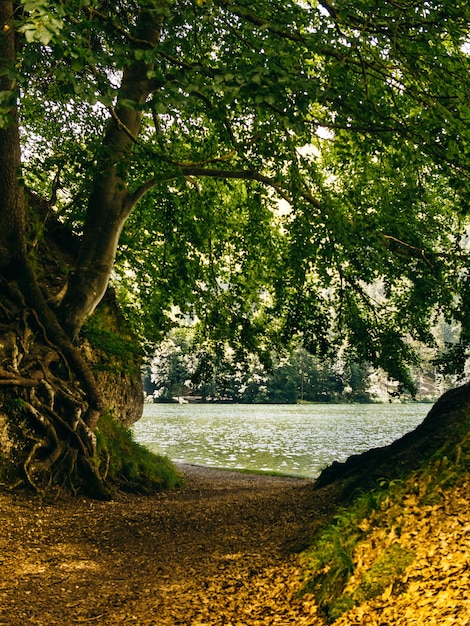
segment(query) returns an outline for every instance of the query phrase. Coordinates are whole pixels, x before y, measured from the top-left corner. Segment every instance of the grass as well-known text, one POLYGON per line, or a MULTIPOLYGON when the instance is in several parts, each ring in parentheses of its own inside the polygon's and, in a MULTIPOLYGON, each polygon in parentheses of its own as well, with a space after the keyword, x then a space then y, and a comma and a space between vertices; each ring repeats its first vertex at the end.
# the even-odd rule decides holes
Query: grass
POLYGON ((244 474, 248 474, 266 476, 276 477, 283 478, 290 478, 302 480, 307 480, 311 478, 307 476, 301 475, 282 472, 274 470, 251 469, 247 468, 232 468, 228 467, 208 466, 202 466, 206 469, 213 469, 219 471, 234 472, 244 474))
POLYGON ((355 569, 354 558, 355 551, 359 543, 364 537, 366 532, 362 523, 367 516, 379 509, 386 492, 383 488, 362 494, 356 498, 353 504, 340 510, 331 522, 317 532, 312 544, 305 555, 308 569, 313 572, 300 594, 313 593, 319 607, 329 622, 334 621, 344 612, 354 606, 355 602, 351 595, 344 592, 349 581, 355 569))
POLYGON ((172 489, 182 485, 182 477, 172 462, 166 457, 153 453, 133 439, 131 432, 114 420, 111 414, 107 413, 100 418, 96 432, 97 440, 97 452, 101 464, 100 468, 109 483, 121 489, 144 494, 153 494, 165 489, 172 489))

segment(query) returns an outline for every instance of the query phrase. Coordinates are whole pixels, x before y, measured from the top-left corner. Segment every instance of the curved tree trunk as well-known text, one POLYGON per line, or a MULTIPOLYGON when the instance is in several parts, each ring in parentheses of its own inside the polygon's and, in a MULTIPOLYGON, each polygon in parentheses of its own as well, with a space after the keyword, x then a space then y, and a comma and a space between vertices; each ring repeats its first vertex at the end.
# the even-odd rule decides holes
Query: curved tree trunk
POLYGON ((21 175, 21 158, 17 87, 9 78, 16 61, 13 2, 0 2, 0 89, 10 94, 11 108, 7 122, 0 130, 0 210, 2 225, 0 232, 0 402, 0 422, 4 430, 0 439, 14 445, 11 438, 12 430, 17 430, 13 438, 18 445, 9 460, 15 455, 18 464, 22 466, 25 479, 38 490, 55 481, 54 473, 60 483, 65 476, 72 486, 76 473, 86 476, 90 490, 97 495, 106 495, 108 491, 100 475, 96 462, 96 443, 93 430, 103 409, 101 397, 91 370, 58 321, 54 313, 49 307, 39 285, 27 253, 25 226, 25 196, 21 175))
MULTIPOLYGON (((88 204, 82 239, 64 299, 57 309, 51 309, 47 284, 40 284, 28 256, 25 228, 25 195, 21 178, 21 156, 16 86, 10 78, 17 63, 12 2, 0 2, 0 89, 11 94, 11 108, 8 125, 0 128, 0 211, 2 226, 0 230, 0 444, 0 470, 41 491, 53 486, 66 486, 69 491, 84 491, 95 496, 108 497, 110 492, 105 479, 107 460, 98 458, 95 431, 105 407, 100 389, 89 363, 95 361, 95 354, 87 362, 76 341, 83 324, 103 298, 108 285, 122 228, 139 195, 127 192, 126 174, 133 149, 141 127, 141 106, 158 85, 148 78, 149 65, 134 59, 124 71, 117 106, 113 109, 98 160, 101 166, 95 176, 94 185, 88 204)), ((134 35, 142 46, 153 48, 159 39, 163 20, 162 6, 167 0, 161 0, 139 15, 134 35)), ((131 395, 139 394, 138 385, 131 395)))
MULTIPOLYGON (((88 316, 92 313, 103 297, 109 281, 121 232, 125 222, 141 194, 130 193, 127 188, 127 175, 131 156, 141 128, 141 107, 147 99, 160 85, 154 80, 147 78, 152 67, 143 61, 135 61, 124 70, 116 108, 112 112, 99 157, 101 164, 95 176, 93 189, 89 199, 79 257, 69 280, 67 290, 61 305, 61 315, 66 329, 70 336, 75 339, 88 316)), ((163 20, 162 12, 141 12, 136 28, 136 37, 151 48, 156 45, 160 37, 163 20)))

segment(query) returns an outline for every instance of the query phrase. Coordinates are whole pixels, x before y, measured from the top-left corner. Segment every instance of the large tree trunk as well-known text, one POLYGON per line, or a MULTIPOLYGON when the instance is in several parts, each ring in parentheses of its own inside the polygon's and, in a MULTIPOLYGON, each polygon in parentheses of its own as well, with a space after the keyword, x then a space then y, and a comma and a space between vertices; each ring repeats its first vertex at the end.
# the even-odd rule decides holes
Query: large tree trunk
POLYGON ((25 195, 21 175, 21 155, 16 85, 7 77, 12 76, 16 61, 13 2, 0 2, 0 88, 11 95, 11 108, 7 122, 0 128, 0 207, 2 226, 0 230, 0 418, 3 465, 8 468, 3 472, 17 474, 21 465, 22 480, 39 489, 54 482, 60 483, 67 479, 72 487, 75 476, 80 475, 80 482, 87 483, 89 491, 99 495, 107 494, 108 490, 101 477, 96 459, 96 442, 93 430, 103 409, 103 402, 91 369, 66 333, 46 301, 28 256, 25 227, 25 195))
MULTIPOLYGON (((141 127, 141 107, 157 85, 147 78, 148 66, 143 62, 134 61, 124 70, 117 105, 112 111, 101 152, 96 158, 100 163, 89 200, 82 238, 72 265, 68 289, 60 307, 52 309, 48 302, 58 303, 47 282, 47 262, 36 249, 36 263, 45 263, 41 285, 28 257, 25 227, 25 195, 21 179, 21 159, 17 97, 9 78, 16 63, 13 2, 0 2, 0 78, 2 91, 10 91, 12 102, 9 124, 0 130, 0 206, 2 225, 0 236, 0 470, 2 476, 42 491, 54 486, 107 498, 110 492, 106 481, 107 459, 98 455, 95 431, 103 410, 117 408, 123 422, 134 422, 142 400, 138 362, 132 364, 134 374, 124 377, 109 370, 95 377, 93 369, 104 356, 93 344, 78 337, 85 320, 92 314, 106 292, 122 227, 141 193, 128 193, 126 174, 132 152, 141 127), (121 391, 131 409, 110 406, 113 394, 103 394, 99 386, 112 385, 124 384, 130 392, 121 391)), ((152 48, 159 38, 163 19, 163 12, 154 7, 138 17, 135 36, 144 45, 152 48)))
MULTIPOLYGON (((76 338, 83 324, 104 296, 115 260, 116 251, 123 226, 140 195, 139 191, 132 193, 128 192, 127 175, 134 146, 141 129, 141 108, 151 93, 161 86, 154 80, 147 78, 151 66, 142 61, 135 61, 124 70, 116 107, 112 112, 99 157, 100 165, 94 179, 93 189, 89 199, 79 257, 69 280, 67 291, 61 305, 61 313, 65 327, 72 338, 76 338)), ((136 29, 136 37, 151 48, 156 45, 160 37, 163 20, 162 13, 143 12, 139 17, 136 29)))
POLYGON ((23 188, 18 182, 21 170, 21 157, 19 131, 17 103, 18 94, 17 89, 9 76, 11 68, 16 62, 15 38, 13 24, 13 2, 0 2, 0 78, 0 91, 10 93, 11 105, 7 125, 0 128, 0 171, 1 175, 0 194, 0 214, 1 218, 0 239, 0 267, 5 271, 14 272, 17 265, 23 262, 25 256, 24 221, 24 214, 25 202, 23 188))

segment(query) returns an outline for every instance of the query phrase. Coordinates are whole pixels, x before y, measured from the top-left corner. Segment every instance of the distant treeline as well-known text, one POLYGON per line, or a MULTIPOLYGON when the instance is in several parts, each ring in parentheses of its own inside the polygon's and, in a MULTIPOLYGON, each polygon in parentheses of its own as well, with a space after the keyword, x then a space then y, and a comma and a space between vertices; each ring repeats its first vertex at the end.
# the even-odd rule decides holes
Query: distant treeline
POLYGON ((206 348, 195 348, 190 333, 178 331, 172 334, 160 345, 144 374, 144 386, 148 398, 157 401, 172 401, 183 398, 192 401, 227 401, 243 403, 349 402, 372 402, 374 397, 369 390, 371 369, 367 364, 318 358, 299 346, 286 356, 272 355, 269 364, 263 364, 257 356, 251 355, 242 360, 226 345, 223 350, 213 351, 206 348))

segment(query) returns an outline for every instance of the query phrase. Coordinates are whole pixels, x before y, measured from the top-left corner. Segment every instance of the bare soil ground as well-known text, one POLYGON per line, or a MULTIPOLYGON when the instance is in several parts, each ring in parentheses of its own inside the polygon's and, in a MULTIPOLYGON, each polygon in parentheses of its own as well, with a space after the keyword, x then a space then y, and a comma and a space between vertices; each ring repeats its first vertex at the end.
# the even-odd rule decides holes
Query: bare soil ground
POLYGON ((297 555, 317 526, 333 512, 336 499, 335 487, 312 490, 313 481, 214 470, 191 466, 180 466, 186 480, 182 489, 149 497, 121 494, 112 502, 99 502, 83 498, 43 502, 30 495, 0 492, 0 626, 97 624, 109 626, 127 624, 164 626, 187 625, 254 625, 322 624, 310 598, 295 598, 301 582, 297 555))

